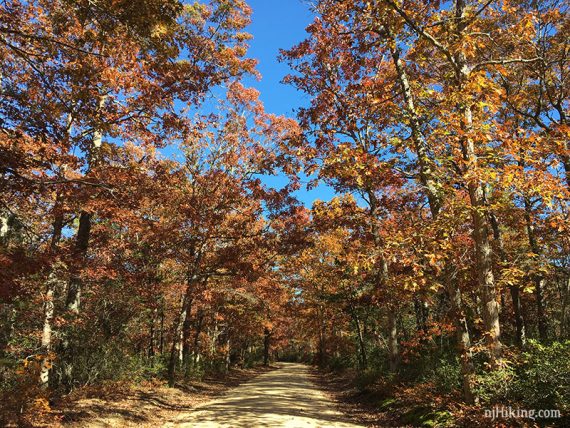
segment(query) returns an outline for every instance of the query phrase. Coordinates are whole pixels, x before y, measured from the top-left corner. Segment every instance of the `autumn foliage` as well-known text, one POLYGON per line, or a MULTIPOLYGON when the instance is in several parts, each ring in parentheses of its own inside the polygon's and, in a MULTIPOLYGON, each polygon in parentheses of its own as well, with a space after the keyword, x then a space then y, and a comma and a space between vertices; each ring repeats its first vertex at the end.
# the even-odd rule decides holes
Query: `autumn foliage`
MULTIPOLYGON (((305 299, 298 303, 301 324, 320 364, 335 367, 357 366, 373 380, 383 376, 438 382, 448 377, 447 391, 460 392, 466 403, 514 402, 529 393, 519 391, 522 350, 569 338, 568 207, 569 194, 568 167, 568 5, 563 2, 511 2, 477 1, 433 2, 397 1, 321 1, 315 3, 316 18, 307 29, 308 38, 280 55, 293 71, 284 80, 309 96, 310 103, 298 113, 304 137, 288 141, 288 153, 301 161, 305 174, 333 188, 339 194, 332 201, 313 204, 310 246, 291 261, 290 282, 305 299)), ((558 360, 565 380, 548 386, 557 390, 568 378, 568 366, 558 360)), ((567 392, 549 405, 567 407, 567 392)))
POLYGON ((31 425, 50 414, 50 400, 64 392, 109 380, 162 379, 173 387, 192 377, 281 357, 309 361, 328 368, 358 370, 362 384, 404 385, 397 393, 427 390, 467 405, 510 401, 569 410, 567 351, 570 334, 570 148, 569 5, 563 1, 468 1, 316 0, 312 6, 315 17, 303 42, 281 51, 280 59, 292 68, 284 80, 309 99, 294 119, 266 113, 257 91, 246 86, 243 78, 257 76, 255 60, 247 57, 251 8, 242 0, 183 3, 176 0, 126 1, 10 1, 0 4, 0 391, 18 423, 31 425), (306 176, 310 187, 328 185, 336 196, 305 209, 294 196, 306 176), (289 178, 284 188, 271 188, 263 178, 276 175, 289 178), (537 368, 548 358, 562 364, 537 368), (547 386, 535 379, 539 371, 547 386))

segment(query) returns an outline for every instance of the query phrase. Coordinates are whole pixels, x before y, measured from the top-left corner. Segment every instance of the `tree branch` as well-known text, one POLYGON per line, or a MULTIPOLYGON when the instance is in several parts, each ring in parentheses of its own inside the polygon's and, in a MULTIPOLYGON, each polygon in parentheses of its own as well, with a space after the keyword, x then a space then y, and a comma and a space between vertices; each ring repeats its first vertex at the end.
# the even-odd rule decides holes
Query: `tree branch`
POLYGON ((541 57, 537 57, 533 58, 515 58, 499 60, 491 60, 485 61, 475 64, 472 68, 473 71, 476 71, 487 65, 504 65, 516 63, 529 63, 538 62, 544 59, 541 57))
POLYGON ((418 35, 424 38, 429 41, 432 45, 442 52, 452 65, 457 69, 457 64, 453 56, 449 50, 439 41, 432 35, 423 29, 419 27, 417 23, 413 21, 407 13, 397 5, 394 1, 390 0, 382 0, 394 9, 418 35))

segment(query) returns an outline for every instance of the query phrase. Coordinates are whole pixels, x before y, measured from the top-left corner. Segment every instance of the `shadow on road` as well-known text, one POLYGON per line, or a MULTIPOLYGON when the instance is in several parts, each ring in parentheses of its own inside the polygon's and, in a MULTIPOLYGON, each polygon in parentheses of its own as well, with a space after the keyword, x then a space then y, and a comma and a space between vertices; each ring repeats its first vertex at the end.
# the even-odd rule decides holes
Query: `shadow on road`
POLYGON ((243 385, 231 391, 228 396, 211 402, 196 409, 194 413, 187 415, 183 415, 172 424, 166 426, 207 427, 233 427, 237 428, 270 427, 355 427, 358 426, 347 422, 345 417, 334 409, 334 404, 309 380, 308 367, 297 364, 284 364, 281 369, 262 375, 243 385))

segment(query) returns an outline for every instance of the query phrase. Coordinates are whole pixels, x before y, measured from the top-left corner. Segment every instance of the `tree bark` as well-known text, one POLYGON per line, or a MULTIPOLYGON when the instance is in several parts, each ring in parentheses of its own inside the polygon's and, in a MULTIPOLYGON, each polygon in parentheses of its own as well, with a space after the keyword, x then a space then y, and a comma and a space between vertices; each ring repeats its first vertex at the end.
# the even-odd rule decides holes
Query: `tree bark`
POLYGON ((368 362, 366 349, 365 342, 363 335, 363 331, 359 317, 355 310, 351 304, 350 312, 355 324, 359 348, 360 358, 360 366, 361 370, 366 370, 368 367, 368 362))
POLYGON ((263 362, 264 366, 268 366, 269 365, 270 357, 270 348, 271 336, 271 332, 268 327, 265 327, 264 330, 264 358, 263 362))
POLYGON ((478 400, 473 392, 475 383, 474 374, 475 370, 472 360, 472 356, 470 336, 467 323, 467 319, 463 309, 462 299, 460 290, 456 283, 456 279, 451 275, 449 275, 450 281, 447 288, 450 300, 452 318, 454 323, 458 353, 460 358, 463 393, 465 401, 472 404, 478 400))
MULTIPOLYGON (((46 289, 46 293, 44 297, 43 320, 42 336, 41 339, 42 359, 40 365, 40 386, 46 388, 49 386, 50 374, 53 356, 51 355, 53 348, 52 336, 54 312, 55 308, 54 303, 54 295, 58 280, 57 279, 53 260, 47 280, 46 289)), ((61 239, 64 221, 62 207, 61 198, 58 194, 54 206, 54 219, 52 227, 52 234, 50 246, 50 255, 53 257, 56 253, 58 245, 61 239)))
POLYGON ((414 298, 414 310, 416 321, 416 330, 420 333, 426 334, 428 330, 427 321, 428 317, 429 309, 426 302, 419 298, 414 298))
POLYGON ((318 349, 317 362, 319 367, 324 367, 325 362, 326 342, 326 326, 324 318, 324 309, 323 305, 319 305, 318 312, 319 331, 318 342, 318 349))
MULTIPOLYGON (((502 352, 502 345, 500 341, 499 306, 497 299, 494 276, 492 268, 492 250, 489 238, 489 229, 486 218, 483 212, 485 208, 483 201, 483 186, 471 180, 468 184, 473 223, 473 239, 475 243, 475 251, 477 275, 485 333, 491 367, 498 367, 502 352)), ((467 138, 463 147, 466 162, 475 166, 477 158, 474 145, 470 138, 467 138)), ((465 106, 464 110, 465 114, 466 132, 469 132, 472 123, 470 106, 465 106)))
POLYGON ((152 312, 150 316, 149 337, 148 350, 147 355, 150 360, 151 358, 151 367, 153 364, 152 359, 155 355, 156 343, 156 320, 158 311, 156 307, 152 312))
POLYGON ((2 324, 0 334, 0 355, 4 354, 9 343, 12 337, 14 329, 16 317, 16 307, 12 304, 3 304, 0 308, 0 320, 2 324))
MULTIPOLYGON (((72 313, 78 314, 80 310, 82 283, 80 273, 86 261, 86 257, 89 245, 91 230, 92 214, 84 210, 80 212, 78 229, 76 237, 74 260, 75 264, 68 286, 68 290, 66 302, 66 309, 72 313)), ((99 162, 99 153, 102 143, 103 134, 99 128, 95 127, 90 147, 87 154, 88 164, 88 172, 99 162)), ((98 113, 102 110, 107 99, 107 95, 100 95, 98 102, 98 113)), ((68 133, 71 128, 71 121, 68 125, 68 133)))
POLYGON ((89 244, 91 228, 91 214, 87 212, 83 211, 80 214, 78 231, 76 236, 74 260, 75 265, 68 287, 68 291, 66 301, 66 306, 67 310, 73 313, 78 314, 80 310, 81 293, 82 281, 80 277, 80 272, 84 264, 89 244))
POLYGON ((194 335, 192 355, 192 364, 195 368, 199 362, 200 356, 200 335, 202 330, 204 317, 204 313, 201 309, 197 315, 196 325, 194 335))
MULTIPOLYGON (((520 296, 520 287, 517 285, 511 285, 509 287, 513 308, 513 315, 516 335, 515 340, 518 347, 524 346, 526 342, 526 332, 522 312, 522 306, 520 296)), ((504 243, 498 221, 494 213, 489 211, 489 218, 493 231, 494 238, 498 245, 500 262, 507 265, 508 261, 506 252, 504 248, 504 243)))
MULTIPOLYGON (((545 314, 543 296, 543 292, 545 280, 544 276, 539 273, 533 273, 531 276, 535 286, 534 292, 537 312, 537 322, 540 341, 546 341, 548 338, 548 326, 545 314)), ((529 245, 532 252, 536 257, 540 256, 541 250, 536 239, 535 229, 532 219, 532 204, 528 197, 524 198, 526 228, 529 245)))
POLYGON ((1 210, 0 211, 0 244, 4 244, 7 239, 9 238, 10 234, 10 219, 9 215, 5 212, 1 210))
POLYGON ((524 318, 522 314, 522 302, 520 296, 520 287, 514 285, 509 287, 509 291, 510 291, 514 314, 516 333, 516 342, 519 347, 523 347, 526 343, 526 330, 525 325, 524 318))
POLYGON ((184 320, 182 330, 181 353, 181 360, 185 377, 186 376, 189 376, 191 369, 191 350, 190 343, 192 331, 192 320, 190 315, 191 309, 191 304, 189 304, 188 311, 184 320))
POLYGON ((389 368, 391 373, 397 373, 399 366, 400 360, 399 353, 398 334, 397 319, 397 315, 396 308, 392 307, 388 307, 388 339, 389 361, 389 368))
POLYGON ((172 333, 172 341, 170 350, 170 354, 168 366, 168 383, 170 387, 174 387, 176 380, 176 374, 177 360, 179 359, 180 347, 180 343, 182 339, 182 329, 187 316, 188 309, 190 301, 186 292, 183 297, 180 311, 173 324, 172 333))
MULTIPOLYGON (((378 201, 375 194, 372 190, 368 190, 368 194, 370 205, 370 214, 372 222, 372 232, 376 249, 381 251, 382 247, 382 239, 380 235, 376 221, 377 221, 377 217, 378 201)), ((390 291, 390 275, 388 263, 385 257, 382 254, 379 258, 379 264, 377 273, 379 282, 386 290, 390 291)), ((393 363, 399 359, 399 357, 395 357, 392 352, 399 352, 399 348, 397 345, 398 338, 396 333, 393 339, 395 342, 395 347, 392 341, 392 326, 390 323, 388 333, 387 335, 389 339, 389 366, 392 367, 393 363)), ((357 327, 362 358, 361 359, 364 370, 367 366, 366 351, 364 345, 362 334, 356 314, 353 309, 353 314, 357 327)), ((396 321, 394 321, 394 327, 397 333, 396 321)))
POLYGON ((231 344, 230 331, 228 326, 226 333, 226 345, 225 366, 227 372, 231 369, 231 344))
POLYGON ((440 194, 439 184, 435 178, 432 168, 433 162, 430 157, 427 144, 421 130, 421 121, 416 109, 415 100, 411 87, 404 63, 401 58, 401 50, 397 42, 389 30, 389 22, 384 25, 387 30, 392 58, 403 94, 409 127, 411 131, 411 137, 418 160, 420 175, 420 182, 425 189, 432 215, 435 219, 442 206, 442 198, 440 194))
MULTIPOLYGON (((390 32, 390 22, 385 22, 384 27, 389 30, 387 34, 391 43, 391 54, 403 95, 413 144, 418 160, 420 182, 426 190, 429 206, 433 219, 436 220, 443 206, 443 195, 441 191, 441 186, 434 174, 432 160, 429 156, 428 146, 421 130, 421 120, 416 108, 415 97, 411 87, 405 65, 401 58, 401 52, 398 42, 390 32)), ((474 401, 473 386, 474 367, 472 361, 470 338, 465 316, 462 307, 461 291, 455 281, 446 273, 442 279, 446 285, 452 302, 452 318, 454 322, 457 340, 459 357, 461 362, 464 399, 470 403, 474 401)))
POLYGON ((560 321, 561 319, 561 330, 560 335, 562 339, 570 339, 570 277, 569 277, 562 280, 566 282, 562 286, 562 307, 560 321))
POLYGON ((52 325, 54 314, 54 292, 56 279, 52 277, 48 278, 47 290, 44 299, 44 318, 41 341, 42 353, 42 358, 40 372, 40 384, 43 388, 47 388, 49 384, 49 375, 51 367, 52 355, 51 357, 52 347, 52 325))
POLYGON ((159 351, 160 355, 164 355, 164 344, 165 340, 164 336, 165 330, 164 331, 165 311, 165 306, 164 297, 161 298, 160 317, 160 328, 159 347, 159 351))
MULTIPOLYGON (((502 353, 502 346, 500 339, 499 307, 492 265, 492 248, 490 242, 490 232, 488 222, 485 214, 484 187, 477 177, 467 179, 467 186, 470 200, 473 229, 472 235, 475 245, 475 254, 478 285, 490 365, 494 368, 499 366, 502 353)), ((463 118, 461 126, 464 135, 460 141, 465 164, 472 169, 477 170, 479 162, 474 142, 471 134, 473 130, 473 117, 471 103, 468 94, 463 94, 470 77, 471 71, 467 63, 465 53, 460 50, 454 55, 456 79, 456 89, 466 99, 457 106, 463 118)), ((456 0, 455 5, 455 42, 460 44, 464 36, 466 24, 465 13, 466 5, 465 0, 456 0)))

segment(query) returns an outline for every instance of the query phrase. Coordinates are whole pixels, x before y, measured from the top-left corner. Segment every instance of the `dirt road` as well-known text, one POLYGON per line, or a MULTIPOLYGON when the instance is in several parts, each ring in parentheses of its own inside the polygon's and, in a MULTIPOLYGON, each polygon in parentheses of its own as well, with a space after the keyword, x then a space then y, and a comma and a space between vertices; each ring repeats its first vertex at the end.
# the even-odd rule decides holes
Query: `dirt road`
POLYGON ((261 375, 229 392, 226 396, 197 407, 193 412, 180 414, 176 419, 164 425, 165 428, 174 427, 210 428, 219 427, 247 428, 282 427, 292 428, 317 427, 357 428, 361 426, 348 422, 345 417, 336 410, 333 403, 310 381, 308 367, 298 364, 281 364, 279 369, 261 375))

